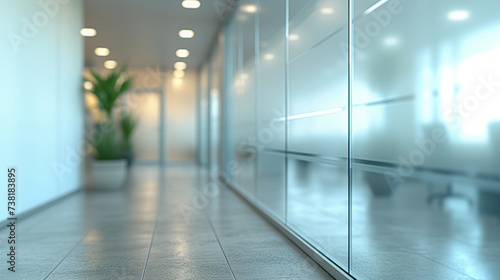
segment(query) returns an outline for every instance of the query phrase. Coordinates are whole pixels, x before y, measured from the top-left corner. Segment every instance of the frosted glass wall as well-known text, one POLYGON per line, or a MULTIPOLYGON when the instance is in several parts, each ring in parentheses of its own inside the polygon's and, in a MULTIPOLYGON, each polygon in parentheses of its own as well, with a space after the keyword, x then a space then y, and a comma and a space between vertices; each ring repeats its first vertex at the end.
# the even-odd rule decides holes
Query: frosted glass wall
POLYGON ((353 90, 352 126, 353 134, 353 202, 352 273, 360 278, 368 278, 375 274, 386 279, 458 279, 462 278, 495 279, 500 271, 492 264, 500 261, 500 228, 498 222, 500 215, 499 153, 498 124, 500 99, 498 95, 500 72, 500 20, 494 10, 500 7, 499 1, 426 1, 391 1, 374 9, 369 9, 371 1, 354 1, 354 13, 360 15, 354 23, 353 90), (376 249, 377 258, 371 257, 376 249))
POLYGON ((223 113, 223 173, 224 179, 273 218, 312 246, 336 268, 357 279, 493 279, 500 273, 500 174, 500 120, 500 67, 500 20, 496 12, 500 6, 499 1, 323 0, 242 0, 225 27, 223 113))

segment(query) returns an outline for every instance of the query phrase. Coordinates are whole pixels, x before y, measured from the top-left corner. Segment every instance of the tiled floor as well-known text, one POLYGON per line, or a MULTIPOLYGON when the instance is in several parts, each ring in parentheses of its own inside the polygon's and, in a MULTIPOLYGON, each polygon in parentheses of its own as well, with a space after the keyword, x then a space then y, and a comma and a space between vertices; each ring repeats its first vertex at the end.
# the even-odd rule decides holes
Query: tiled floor
MULTIPOLYGON (((229 190, 219 186, 210 180, 205 171, 193 166, 186 165, 161 168, 154 166, 139 166, 132 169, 128 187, 118 192, 79 192, 18 223, 18 261, 16 274, 1 269, 0 279, 193 279, 310 279, 319 280, 332 278, 265 221, 229 190)), ((2 241, 1 252, 5 252, 7 243, 2 241)), ((0 236, 6 236, 6 229, 1 229, 0 236)))

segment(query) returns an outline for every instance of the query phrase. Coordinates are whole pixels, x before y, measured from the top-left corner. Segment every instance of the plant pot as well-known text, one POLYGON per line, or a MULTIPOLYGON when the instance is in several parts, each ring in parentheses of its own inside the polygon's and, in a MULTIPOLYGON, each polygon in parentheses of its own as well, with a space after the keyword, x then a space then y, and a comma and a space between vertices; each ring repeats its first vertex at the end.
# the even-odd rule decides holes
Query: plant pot
POLYGON ((117 189, 121 188, 124 184, 127 176, 127 159, 120 159, 118 160, 95 160, 91 161, 90 165, 91 169, 91 174, 93 181, 94 187, 99 190, 108 190, 117 189))

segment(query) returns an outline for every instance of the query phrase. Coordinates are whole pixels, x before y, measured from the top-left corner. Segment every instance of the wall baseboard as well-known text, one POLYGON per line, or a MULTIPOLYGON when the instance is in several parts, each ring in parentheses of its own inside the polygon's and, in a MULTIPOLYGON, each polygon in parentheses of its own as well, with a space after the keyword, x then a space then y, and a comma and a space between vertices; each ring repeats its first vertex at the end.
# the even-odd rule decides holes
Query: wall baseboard
POLYGON ((355 279, 334 263, 323 255, 322 253, 312 246, 305 240, 290 228, 268 213, 261 209, 261 207, 254 202, 242 192, 235 188, 221 177, 217 180, 226 186, 245 202, 262 217, 279 231, 302 251, 317 263, 322 268, 335 279, 340 280, 355 280, 355 279))
MULTIPOLYGON (((27 218, 28 218, 34 214, 38 213, 58 203, 71 196, 84 190, 85 188, 81 187, 74 190, 60 196, 54 199, 40 205, 20 214, 15 217, 17 217, 17 221, 21 221, 27 218)), ((9 222, 8 220, 3 220, 1 221, 0 222, 0 229, 2 229, 6 227, 9 222)))

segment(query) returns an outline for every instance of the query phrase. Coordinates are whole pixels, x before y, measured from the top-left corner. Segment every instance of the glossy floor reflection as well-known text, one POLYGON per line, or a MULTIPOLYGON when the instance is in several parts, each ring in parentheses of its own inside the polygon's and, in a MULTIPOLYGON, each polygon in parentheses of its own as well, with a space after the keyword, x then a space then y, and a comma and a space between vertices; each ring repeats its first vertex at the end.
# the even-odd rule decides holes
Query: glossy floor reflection
MULTIPOLYGON (((455 180, 444 183, 421 176, 409 179, 398 185, 389 193, 380 194, 380 189, 387 185, 384 176, 381 181, 356 169, 353 176, 352 229, 351 273, 358 279, 378 280, 431 279, 439 280, 456 279, 499 279, 500 269, 500 213, 492 210, 485 211, 485 203, 480 198, 486 189, 476 185, 455 180), (452 185, 452 193, 448 193, 448 185, 452 185), (378 194, 375 194, 374 188, 378 188, 378 194)), ((347 267, 348 222, 347 211, 347 172, 339 171, 339 167, 312 163, 305 164, 291 161, 288 194, 288 220, 291 227, 304 236, 315 246, 340 265, 347 267)), ((488 194, 495 206, 499 204, 498 195, 488 194)))
MULTIPOLYGON (((132 169, 128 186, 120 192, 79 192, 18 223, 18 254, 17 272, 13 274, 4 269, 0 272, 0 279, 218 279, 333 279, 252 210, 232 192, 212 182, 204 170, 190 165, 164 167, 163 169, 156 166, 137 166, 132 169)), ((0 249, 5 253, 7 242, 1 242, 0 249)), ((1 229, 0 236, 7 236, 6 229, 1 229)))

